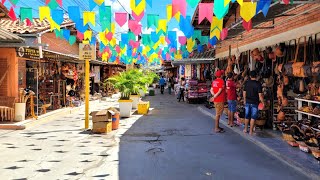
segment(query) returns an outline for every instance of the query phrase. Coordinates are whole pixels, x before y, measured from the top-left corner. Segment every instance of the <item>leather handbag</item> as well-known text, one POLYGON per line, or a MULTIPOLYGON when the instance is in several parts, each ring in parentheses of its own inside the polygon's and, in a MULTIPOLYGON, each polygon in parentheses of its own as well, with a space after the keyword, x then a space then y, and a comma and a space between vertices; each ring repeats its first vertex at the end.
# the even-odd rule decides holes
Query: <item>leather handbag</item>
POLYGON ((306 38, 304 35, 304 51, 303 56, 304 60, 301 62, 299 62, 297 61, 299 52, 299 47, 301 36, 298 40, 297 48, 296 50, 295 57, 294 61, 292 65, 293 72, 293 76, 298 77, 307 77, 307 70, 308 72, 310 68, 311 70, 311 66, 307 64, 306 65, 306 61, 307 49, 306 51, 307 46, 306 42, 306 38))
POLYGON ((264 57, 265 61, 264 59, 263 64, 261 69, 260 74, 262 78, 269 78, 271 75, 271 68, 267 67, 267 61, 266 63, 267 59, 266 61, 267 54, 265 50, 263 53, 265 58, 264 57))
POLYGON ((311 71, 312 71, 312 75, 315 76, 319 75, 320 71, 320 46, 317 42, 317 35, 318 34, 320 34, 320 33, 317 33, 316 35, 315 33, 315 37, 314 41, 315 41, 313 49, 314 49, 312 55, 313 53, 313 59, 311 71))
POLYGON ((284 70, 284 74, 288 76, 293 76, 293 66, 292 68, 293 62, 289 62, 291 61, 289 60, 294 58, 295 50, 297 48, 297 44, 295 39, 288 41, 288 46, 287 46, 284 59, 285 59, 284 65, 283 66, 284 70))

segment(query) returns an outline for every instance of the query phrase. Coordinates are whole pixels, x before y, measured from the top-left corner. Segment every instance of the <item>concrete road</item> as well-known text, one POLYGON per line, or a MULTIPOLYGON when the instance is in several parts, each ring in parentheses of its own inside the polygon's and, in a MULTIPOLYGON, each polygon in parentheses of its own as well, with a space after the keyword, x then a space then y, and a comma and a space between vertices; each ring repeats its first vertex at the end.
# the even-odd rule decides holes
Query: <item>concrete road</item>
MULTIPOLYGON (((75 114, 58 117, 51 121, 42 123, 22 131, 0 131, 0 180, 19 179, 37 179, 41 180, 62 179, 96 179, 145 180, 178 180, 219 179, 298 179, 307 179, 303 175, 296 172, 268 154, 263 150, 234 133, 229 131, 223 134, 216 134, 212 133, 213 120, 199 112, 196 105, 176 102, 175 96, 157 94, 155 97, 149 97, 153 110, 146 116, 135 115, 131 118, 123 119, 119 130, 107 135, 96 135, 90 134, 82 129, 84 124, 83 117, 83 110, 75 114)), ((108 105, 115 105, 116 103, 104 102, 91 105, 91 110, 103 109, 108 105)))
POLYGON ((307 179, 305 176, 295 171, 274 158, 263 150, 231 131, 221 134, 212 133, 213 124, 213 120, 197 111, 196 108, 199 105, 191 105, 184 103, 178 103, 174 96, 164 95, 159 94, 151 99, 153 110, 150 115, 141 118, 120 138, 119 169, 119 176, 121 180, 199 180, 224 179, 228 180, 235 179, 239 180, 266 179, 307 179))

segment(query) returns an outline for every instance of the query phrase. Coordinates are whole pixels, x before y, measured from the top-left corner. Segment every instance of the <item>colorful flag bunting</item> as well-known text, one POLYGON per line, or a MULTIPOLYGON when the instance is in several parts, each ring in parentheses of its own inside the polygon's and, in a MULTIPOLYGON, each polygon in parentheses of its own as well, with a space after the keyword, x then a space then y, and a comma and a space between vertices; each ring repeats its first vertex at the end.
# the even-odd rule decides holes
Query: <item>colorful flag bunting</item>
POLYGON ((160 19, 158 23, 157 32, 158 34, 161 30, 163 33, 166 33, 167 29, 167 20, 165 19, 160 19))
POLYGON ((127 13, 126 13, 116 12, 115 15, 115 20, 118 24, 121 28, 127 21, 128 15, 127 13))
POLYGON ((213 10, 213 3, 199 3, 199 13, 198 24, 200 24, 206 17, 208 21, 212 22, 213 10))
POLYGON ((179 35, 178 40, 181 45, 185 45, 187 41, 187 38, 184 36, 180 36, 179 35))
POLYGON ((50 8, 47 6, 40 6, 39 9, 39 15, 40 21, 43 21, 45 18, 50 19, 51 18, 50 13, 50 8))
POLYGON ((18 20, 17 19, 16 15, 13 8, 13 7, 11 7, 9 12, 8 15, 12 21, 18 20))
POLYGON ((195 8, 198 4, 200 0, 186 0, 186 1, 189 5, 190 7, 195 8))
POLYGON ((135 14, 135 12, 132 12, 132 14, 133 18, 137 21, 141 21, 141 20, 144 16, 144 11, 139 15, 135 14))
POLYGON ((215 0, 214 3, 214 12, 215 16, 219 19, 222 19, 228 12, 229 8, 229 4, 228 3, 225 7, 224 4, 224 0, 215 0))
POLYGON ((186 16, 186 1, 184 0, 172 0, 172 15, 175 16, 179 11, 185 18, 186 16))
POLYGON ((243 20, 242 24, 245 30, 246 28, 246 31, 250 31, 252 28, 252 22, 250 19, 248 22, 244 20, 243 20))
POLYGON ((158 27, 159 17, 159 15, 152 14, 148 14, 147 17, 147 27, 150 28, 153 26, 156 28, 158 27))
POLYGON ((227 39, 226 38, 228 35, 228 28, 223 28, 223 30, 222 30, 220 35, 221 37, 220 36, 221 40, 227 39))
POLYGON ((68 12, 69 18, 75 22, 79 22, 80 18, 81 20, 80 14, 80 10, 79 6, 69 6, 68 8, 68 12))
POLYGON ((69 37, 69 44, 71 45, 75 44, 77 39, 76 36, 72 35, 69 37))
POLYGON ((63 12, 62 10, 54 9, 56 10, 52 10, 51 13, 52 19, 56 24, 60 26, 63 22, 64 20, 63 16, 63 12))
POLYGON ((32 8, 22 7, 21 6, 20 11, 21 21, 23 21, 28 18, 30 20, 34 19, 33 18, 32 13, 32 8))
POLYGON ((255 16, 256 12, 257 3, 255 1, 254 3, 250 2, 243 2, 243 4, 240 8, 240 16, 247 22, 249 21, 255 16))
POLYGON ((91 23, 94 27, 95 25, 95 12, 84 11, 83 14, 83 24, 86 25, 89 23, 91 23))

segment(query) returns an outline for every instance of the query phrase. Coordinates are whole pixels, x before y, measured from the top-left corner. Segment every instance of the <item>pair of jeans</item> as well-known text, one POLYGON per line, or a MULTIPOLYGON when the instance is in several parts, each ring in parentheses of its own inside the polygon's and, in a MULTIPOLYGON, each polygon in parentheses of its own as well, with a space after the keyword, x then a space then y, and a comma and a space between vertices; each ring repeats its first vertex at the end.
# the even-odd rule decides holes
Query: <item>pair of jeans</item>
POLYGON ((235 113, 236 112, 236 108, 237 104, 235 100, 228 100, 228 110, 233 113, 235 113))
POLYGON ((171 87, 168 87, 168 93, 171 94, 171 87))
POLYGON ((250 121, 250 119, 257 120, 259 114, 258 105, 256 104, 252 104, 246 103, 245 106, 245 119, 249 119, 250 121))
POLYGON ((164 85, 162 85, 160 86, 161 94, 165 93, 164 92, 164 85))
POLYGON ((185 89, 184 88, 180 88, 179 103, 181 100, 181 98, 184 102, 184 93, 185 89))

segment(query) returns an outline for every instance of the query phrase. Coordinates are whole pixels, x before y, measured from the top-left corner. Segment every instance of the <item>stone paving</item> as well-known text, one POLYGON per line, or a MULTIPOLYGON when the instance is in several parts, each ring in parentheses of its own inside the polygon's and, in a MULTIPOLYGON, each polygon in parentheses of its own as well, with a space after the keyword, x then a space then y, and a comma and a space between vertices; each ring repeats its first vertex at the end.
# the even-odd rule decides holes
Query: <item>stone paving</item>
MULTIPOLYGON (((83 130, 84 120, 83 108, 77 113, 57 118, 51 121, 34 126, 21 131, 0 131, 0 174, 1 180, 14 179, 84 179, 88 179, 155 180, 232 179, 308 179, 304 175, 296 171, 267 153, 259 147, 229 130, 223 134, 212 133, 212 119, 198 111, 197 106, 184 103, 178 103, 174 96, 156 94, 156 96, 147 98, 151 103, 152 110, 147 116, 136 115, 120 121, 120 129, 106 135, 92 134, 83 130)), ((90 106, 92 111, 102 109, 109 105, 117 106, 116 102, 96 102, 90 106)))

